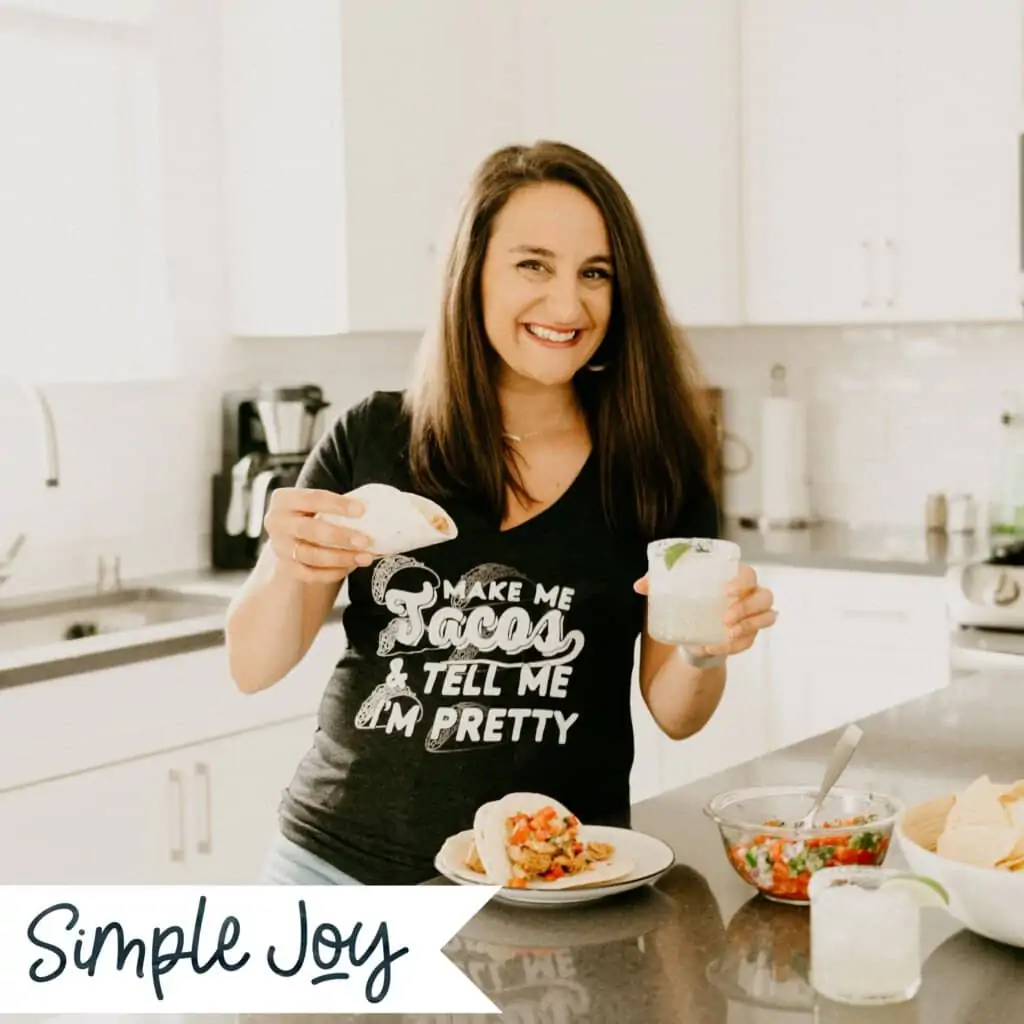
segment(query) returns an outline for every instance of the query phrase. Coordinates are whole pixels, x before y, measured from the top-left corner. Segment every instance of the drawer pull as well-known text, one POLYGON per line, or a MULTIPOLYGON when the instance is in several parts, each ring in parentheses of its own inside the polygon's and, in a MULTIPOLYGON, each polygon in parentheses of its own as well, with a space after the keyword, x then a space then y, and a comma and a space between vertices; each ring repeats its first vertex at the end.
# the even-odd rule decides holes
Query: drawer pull
POLYGON ((211 771, 209 765, 204 762, 197 762, 194 770, 197 783, 197 829, 200 837, 197 843, 197 853, 202 854, 212 854, 212 810, 211 771))
POLYGON ((178 771, 173 769, 168 771, 168 805, 170 845, 170 858, 172 862, 183 862, 185 858, 184 793, 184 787, 181 775, 178 771))

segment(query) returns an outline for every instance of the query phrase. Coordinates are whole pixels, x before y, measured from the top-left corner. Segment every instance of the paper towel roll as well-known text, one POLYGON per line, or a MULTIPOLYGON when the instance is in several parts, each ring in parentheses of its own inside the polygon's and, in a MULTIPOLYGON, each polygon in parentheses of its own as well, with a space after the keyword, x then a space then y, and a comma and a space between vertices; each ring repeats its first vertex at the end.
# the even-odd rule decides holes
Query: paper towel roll
POLYGON ((761 515, 767 521, 808 521, 811 515, 807 465, 806 412, 802 401, 787 397, 770 397, 765 399, 762 411, 761 438, 761 515))

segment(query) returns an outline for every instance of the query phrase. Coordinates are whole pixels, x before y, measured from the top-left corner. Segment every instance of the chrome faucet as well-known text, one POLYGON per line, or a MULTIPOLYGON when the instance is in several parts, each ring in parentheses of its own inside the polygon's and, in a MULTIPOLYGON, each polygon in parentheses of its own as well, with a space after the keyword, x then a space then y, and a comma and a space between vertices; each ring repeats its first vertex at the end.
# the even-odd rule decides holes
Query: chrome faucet
MULTIPOLYGON (((57 440, 52 411, 47 400, 40 387, 32 382, 16 376, 3 375, 21 390, 36 413, 40 430, 44 478, 44 485, 49 488, 59 487, 59 470, 57 440)), ((10 569, 28 537, 23 533, 19 533, 9 549, 0 559, 0 585, 10 578, 10 569)))
POLYGON ((16 376, 4 375, 23 391, 24 395, 36 412, 41 436, 45 487, 57 487, 59 483, 58 455, 56 433, 52 412, 48 402, 40 387, 32 382, 16 376))

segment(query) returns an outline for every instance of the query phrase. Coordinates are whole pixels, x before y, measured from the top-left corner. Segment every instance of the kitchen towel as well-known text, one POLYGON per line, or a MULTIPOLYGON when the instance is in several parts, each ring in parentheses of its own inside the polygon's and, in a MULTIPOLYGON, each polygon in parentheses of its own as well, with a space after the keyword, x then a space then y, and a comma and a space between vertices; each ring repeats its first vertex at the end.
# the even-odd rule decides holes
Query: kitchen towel
POLYGON ((806 408, 800 400, 788 397, 770 396, 765 399, 762 410, 761 437, 761 517, 769 522, 806 521, 811 518, 807 461, 806 408))

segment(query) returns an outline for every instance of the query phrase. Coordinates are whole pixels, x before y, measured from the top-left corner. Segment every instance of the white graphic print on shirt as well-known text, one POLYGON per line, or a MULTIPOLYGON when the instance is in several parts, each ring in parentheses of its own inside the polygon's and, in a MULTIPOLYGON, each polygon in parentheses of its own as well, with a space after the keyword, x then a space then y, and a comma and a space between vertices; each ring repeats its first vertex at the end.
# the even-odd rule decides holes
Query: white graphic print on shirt
POLYGON ((432 569, 407 554, 382 558, 375 566, 371 582, 372 599, 395 616, 379 633, 377 654, 392 655, 387 678, 364 701, 355 718, 355 727, 414 736, 425 718, 422 696, 449 698, 437 706, 422 735, 425 749, 432 753, 466 752, 487 745, 526 742, 554 742, 563 745, 579 713, 567 713, 557 705, 566 699, 574 662, 586 644, 581 630, 566 630, 566 613, 571 610, 574 588, 537 584, 514 568, 494 563, 480 564, 453 582, 442 578, 432 569), (436 653, 441 656, 423 663, 423 695, 410 688, 404 658, 436 653), (517 699, 536 696, 538 707, 509 706, 517 699))

